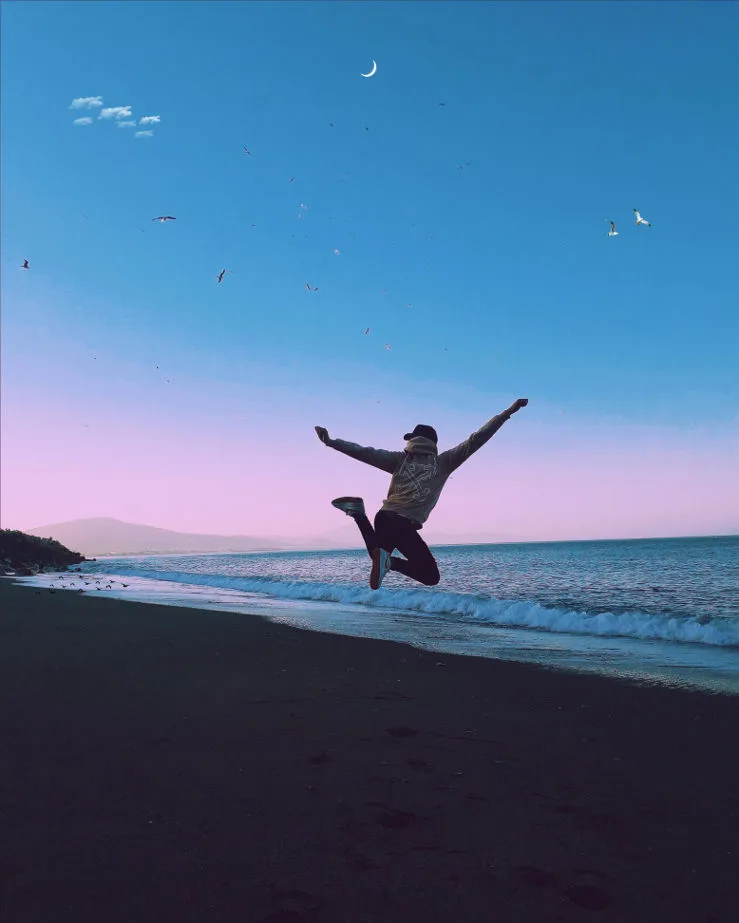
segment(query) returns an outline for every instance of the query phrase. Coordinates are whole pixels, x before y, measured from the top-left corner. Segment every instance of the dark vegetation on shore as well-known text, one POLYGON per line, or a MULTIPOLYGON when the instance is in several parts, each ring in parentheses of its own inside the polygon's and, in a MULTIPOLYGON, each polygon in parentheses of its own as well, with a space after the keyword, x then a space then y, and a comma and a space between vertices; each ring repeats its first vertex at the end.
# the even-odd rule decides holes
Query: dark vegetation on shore
POLYGON ((42 538, 30 535, 18 530, 1 529, 0 534, 0 572, 14 571, 19 576, 29 576, 44 571, 66 570, 69 565, 78 564, 87 560, 84 556, 67 548, 53 538, 42 538))

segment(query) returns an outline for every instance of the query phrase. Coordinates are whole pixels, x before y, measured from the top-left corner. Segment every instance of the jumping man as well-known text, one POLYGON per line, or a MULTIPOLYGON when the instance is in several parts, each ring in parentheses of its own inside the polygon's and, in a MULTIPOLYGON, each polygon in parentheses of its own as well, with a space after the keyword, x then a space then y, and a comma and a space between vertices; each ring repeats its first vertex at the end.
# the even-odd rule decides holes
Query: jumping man
POLYGON ((374 590, 379 589, 388 570, 396 571, 426 585, 438 585, 440 576, 437 564, 430 550, 418 533, 438 501, 442 489, 450 474, 490 439, 511 416, 528 403, 528 399, 520 398, 505 411, 493 417, 466 440, 439 455, 437 446, 438 438, 434 427, 421 424, 405 435, 406 445, 404 451, 392 451, 362 446, 339 439, 331 439, 325 427, 316 426, 315 430, 322 443, 352 457, 392 474, 388 495, 374 519, 374 529, 366 514, 363 499, 358 497, 341 497, 332 501, 333 505, 354 519, 361 533, 372 561, 369 585, 374 590), (405 558, 391 556, 396 548, 405 558))

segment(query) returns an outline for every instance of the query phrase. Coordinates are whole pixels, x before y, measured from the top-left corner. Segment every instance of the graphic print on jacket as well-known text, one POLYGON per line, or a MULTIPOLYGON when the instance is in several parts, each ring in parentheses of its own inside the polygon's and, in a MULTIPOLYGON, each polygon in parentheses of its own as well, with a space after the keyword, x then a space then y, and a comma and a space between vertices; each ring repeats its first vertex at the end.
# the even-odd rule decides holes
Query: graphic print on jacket
POLYGON ((437 455, 437 445, 430 440, 420 436, 411 438, 407 443, 405 451, 400 455, 399 462, 393 470, 387 497, 382 506, 383 510, 399 513, 420 524, 424 522, 438 501, 442 489, 450 473, 437 455))
POLYGON ((438 469, 438 461, 436 456, 432 455, 421 456, 411 455, 406 455, 392 478, 387 500, 412 507, 424 505, 430 494, 438 469))

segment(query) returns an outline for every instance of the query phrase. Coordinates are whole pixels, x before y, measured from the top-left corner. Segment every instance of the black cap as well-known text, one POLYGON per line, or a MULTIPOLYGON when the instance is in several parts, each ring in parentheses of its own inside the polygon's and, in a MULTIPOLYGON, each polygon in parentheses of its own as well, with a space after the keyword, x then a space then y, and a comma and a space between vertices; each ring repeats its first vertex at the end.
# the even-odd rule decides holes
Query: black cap
POLYGON ((403 438, 407 440, 417 436, 425 437, 431 440, 435 443, 438 443, 438 437, 435 429, 428 425, 418 424, 411 433, 406 433, 403 438))

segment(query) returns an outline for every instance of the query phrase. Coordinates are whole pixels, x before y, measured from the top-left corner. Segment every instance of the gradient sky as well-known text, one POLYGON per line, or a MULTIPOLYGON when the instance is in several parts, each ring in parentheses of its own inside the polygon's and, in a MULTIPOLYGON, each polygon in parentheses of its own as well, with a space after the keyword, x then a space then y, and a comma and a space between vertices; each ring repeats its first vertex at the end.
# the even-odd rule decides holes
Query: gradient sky
POLYGON ((737 3, 438 3, 32 2, 2 4, 2 527, 20 529, 100 515, 185 531, 283 536, 323 533, 347 523, 328 501, 338 494, 362 494, 373 510, 384 498, 388 476, 320 445, 312 426, 365 445, 401 449, 403 433, 420 421, 436 425, 443 451, 522 395, 531 402, 452 478, 423 536, 482 533, 524 540, 739 533, 739 60, 737 3), (69 109, 73 99, 97 96, 106 108, 130 106, 130 118, 100 118, 102 108, 69 109), (654 225, 634 227, 634 206, 654 225), (608 219, 616 221, 620 236, 608 239, 608 219), (163 213, 178 219, 163 225, 150 220, 163 213))

